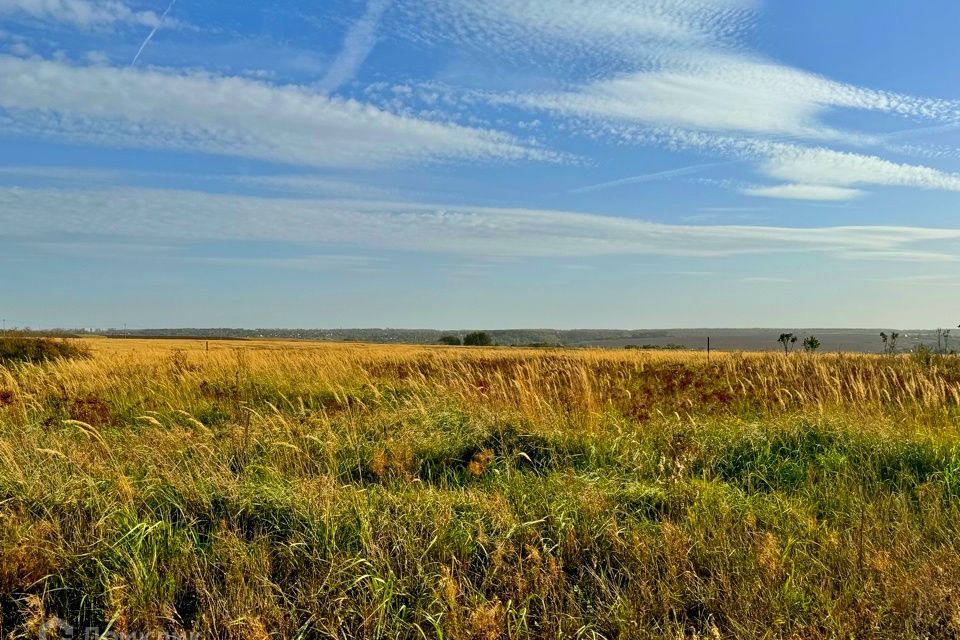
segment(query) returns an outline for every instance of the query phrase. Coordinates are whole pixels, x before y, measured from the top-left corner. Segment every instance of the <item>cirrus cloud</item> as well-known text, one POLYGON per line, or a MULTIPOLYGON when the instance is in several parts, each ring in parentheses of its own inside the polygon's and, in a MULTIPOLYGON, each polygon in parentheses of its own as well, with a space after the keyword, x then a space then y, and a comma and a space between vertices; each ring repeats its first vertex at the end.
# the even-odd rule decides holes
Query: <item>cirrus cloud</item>
POLYGON ((808 184, 783 184, 785 185, 743 187, 740 191, 746 195, 761 197, 785 199, 820 201, 840 201, 856 199, 865 194, 862 190, 824 185, 808 184))
POLYGON ((135 11, 119 0, 0 0, 0 15, 23 16, 31 18, 64 23, 82 28, 90 28, 110 26, 117 24, 138 25, 154 28, 160 25, 160 17, 154 11, 135 11))
POLYGON ((738 255, 804 252, 814 251, 850 259, 926 261, 960 258, 960 229, 889 226, 779 227, 735 225, 687 225, 656 223, 637 219, 551 210, 462 206, 414 202, 246 197, 190 191, 135 188, 90 189, 0 188, 0 223, 10 236, 41 238, 65 234, 72 237, 97 236, 168 242, 194 242, 199 240, 242 241, 250 240, 342 246, 346 245, 389 250, 508 257, 576 257, 624 254, 719 258, 738 255))
POLYGON ((0 55, 0 131, 120 147, 172 149, 243 157, 292 164, 326 167, 370 167, 395 162, 462 160, 558 160, 560 156, 499 131, 423 120, 399 115, 352 100, 327 97, 300 86, 271 84, 250 79, 195 72, 125 69, 103 66, 77 66, 62 62, 0 55))

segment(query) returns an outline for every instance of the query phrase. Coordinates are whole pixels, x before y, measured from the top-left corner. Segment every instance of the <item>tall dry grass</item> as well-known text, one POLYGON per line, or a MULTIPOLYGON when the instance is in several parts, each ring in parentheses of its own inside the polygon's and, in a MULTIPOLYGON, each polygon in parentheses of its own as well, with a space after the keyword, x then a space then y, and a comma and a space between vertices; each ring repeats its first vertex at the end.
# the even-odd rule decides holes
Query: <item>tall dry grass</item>
POLYGON ((136 341, 92 341, 93 358, 0 367, 0 627, 5 637, 36 637, 40 627, 56 619, 113 633, 198 634, 203 637, 700 638, 946 638, 960 635, 960 456, 957 445, 959 365, 951 358, 922 363, 906 357, 713 354, 584 350, 468 349, 240 342, 136 341))

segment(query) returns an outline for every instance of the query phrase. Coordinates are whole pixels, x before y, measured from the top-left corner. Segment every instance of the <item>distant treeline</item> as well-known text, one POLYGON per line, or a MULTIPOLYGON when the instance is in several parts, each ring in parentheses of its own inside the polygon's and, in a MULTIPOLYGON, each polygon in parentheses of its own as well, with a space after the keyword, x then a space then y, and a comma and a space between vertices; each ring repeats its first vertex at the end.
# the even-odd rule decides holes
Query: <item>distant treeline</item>
POLYGON ((616 330, 610 329, 504 329, 496 330, 472 329, 450 330, 374 328, 345 329, 211 328, 78 330, 48 330, 29 334, 64 337, 101 335, 116 338, 168 338, 205 340, 224 339, 280 339, 397 344, 449 344, 455 339, 462 343, 471 334, 484 334, 490 337, 490 343, 499 346, 628 348, 637 349, 675 349, 706 350, 708 338, 715 351, 766 351, 802 349, 824 352, 851 352, 874 353, 911 352, 921 347, 929 348, 936 353, 952 351, 955 344, 947 330, 892 330, 888 329, 784 328, 616 330), (788 339, 785 345, 777 336, 788 339))
POLYGON ((669 338, 671 332, 656 330, 588 330, 519 329, 497 330, 471 329, 467 330, 393 329, 288 329, 184 328, 180 329, 145 329, 129 330, 111 329, 98 333, 111 337, 195 338, 199 339, 266 338, 347 341, 385 343, 437 344, 444 336, 456 335, 462 337, 479 332, 488 333, 497 345, 518 346, 533 345, 574 346, 612 342, 630 343, 669 338))

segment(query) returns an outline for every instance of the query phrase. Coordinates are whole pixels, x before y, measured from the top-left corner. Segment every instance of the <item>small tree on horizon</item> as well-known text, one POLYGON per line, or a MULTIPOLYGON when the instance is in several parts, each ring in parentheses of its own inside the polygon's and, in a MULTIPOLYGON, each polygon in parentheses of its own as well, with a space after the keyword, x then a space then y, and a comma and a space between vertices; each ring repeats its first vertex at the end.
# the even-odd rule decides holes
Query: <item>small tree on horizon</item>
POLYGON ((481 331, 469 333, 465 336, 463 342, 463 346, 491 346, 494 344, 492 336, 486 332, 481 331))
POLYGON ((802 344, 805 351, 810 352, 816 352, 821 347, 821 343, 819 339, 811 335, 804 340, 802 344))
POLYGON ((443 345, 456 346, 460 346, 463 344, 461 338, 456 335, 444 335, 439 338, 439 343, 443 345))
POLYGON ((797 343, 798 339, 796 335, 792 333, 782 333, 778 339, 778 342, 782 344, 784 349, 785 354, 788 354, 791 346, 797 343))
POLYGON ((882 332, 879 334, 884 345, 884 352, 888 354, 892 354, 896 353, 897 346, 897 342, 900 336, 899 332, 894 331, 889 334, 882 332))

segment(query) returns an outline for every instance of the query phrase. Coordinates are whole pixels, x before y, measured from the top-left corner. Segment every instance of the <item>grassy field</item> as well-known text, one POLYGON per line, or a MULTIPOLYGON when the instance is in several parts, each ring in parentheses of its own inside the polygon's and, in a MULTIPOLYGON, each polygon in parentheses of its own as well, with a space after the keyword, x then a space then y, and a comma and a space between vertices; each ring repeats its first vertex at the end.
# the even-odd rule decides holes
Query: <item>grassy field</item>
POLYGON ((90 339, 92 357, 0 367, 0 638, 35 638, 59 620, 127 637, 133 632, 217 638, 957 638, 960 628, 960 359, 790 354, 738 355, 625 351, 439 348, 264 342, 149 341, 90 339))

